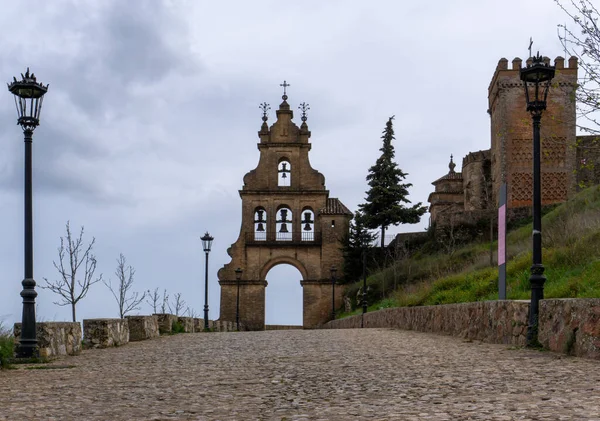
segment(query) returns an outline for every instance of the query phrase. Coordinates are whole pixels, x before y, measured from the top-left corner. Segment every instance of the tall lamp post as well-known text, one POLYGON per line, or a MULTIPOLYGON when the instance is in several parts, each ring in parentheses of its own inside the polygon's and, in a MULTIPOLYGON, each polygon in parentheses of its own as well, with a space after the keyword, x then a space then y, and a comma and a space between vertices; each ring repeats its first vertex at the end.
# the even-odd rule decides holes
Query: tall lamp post
POLYGON ((204 316, 204 329, 207 330, 209 329, 208 318, 208 313, 209 309, 208 302, 208 260, 209 254, 211 250, 212 243, 214 239, 207 231, 201 239, 203 245, 203 249, 205 253, 205 293, 204 316))
POLYGON ((364 326, 364 316, 367 312, 366 290, 367 286, 367 278, 366 269, 367 257, 366 253, 367 249, 366 246, 363 250, 363 281, 362 304, 362 309, 361 328, 365 327, 364 326))
POLYGON ((330 269, 332 288, 332 302, 331 319, 335 321, 335 290, 336 276, 337 270, 336 268, 333 264, 330 269))
POLYGON ((236 281, 237 287, 236 308, 236 328, 238 332, 240 331, 239 320, 239 313, 240 291, 240 282, 242 275, 243 271, 242 269, 238 267, 235 271, 236 281))
POLYGON ((32 138, 34 129, 39 125, 40 114, 44 95, 47 91, 48 85, 44 86, 42 83, 38 83, 34 74, 29 72, 29 67, 25 74, 21 74, 22 80, 13 79, 12 83, 8 84, 8 89, 14 96, 18 117, 17 123, 21 126, 24 134, 25 152, 24 193, 24 278, 22 282, 23 289, 20 294, 23 299, 22 320, 22 326, 20 340, 16 356, 25 358, 37 356, 37 345, 35 311, 35 299, 37 295, 35 289, 36 283, 33 278, 33 216, 32 193, 32 138))
POLYGON ((541 170, 540 155, 541 151, 540 140, 540 130, 542 113, 546 108, 546 102, 551 82, 555 74, 555 67, 548 64, 538 53, 526 67, 520 70, 520 77, 523 82, 525 91, 527 111, 531 114, 533 121, 533 234, 533 262, 530 275, 531 298, 527 336, 527 346, 534 346, 538 344, 538 328, 539 302, 543 297, 543 290, 546 279, 542 262, 541 206, 541 170))

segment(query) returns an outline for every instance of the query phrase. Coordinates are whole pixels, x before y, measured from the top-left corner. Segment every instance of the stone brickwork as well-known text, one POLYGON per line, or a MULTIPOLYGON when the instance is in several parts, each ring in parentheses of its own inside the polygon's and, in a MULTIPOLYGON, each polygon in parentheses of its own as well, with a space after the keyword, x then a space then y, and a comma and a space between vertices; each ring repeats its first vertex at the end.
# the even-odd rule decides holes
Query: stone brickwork
POLYGON ((157 318, 159 329, 160 334, 170 334, 172 331, 172 327, 173 323, 177 320, 177 316, 171 314, 165 313, 160 313, 158 314, 154 314, 157 318))
POLYGON ((546 348, 552 351, 565 353, 581 357, 600 359, 600 298, 592 299, 547 299, 540 302, 539 342, 546 348))
POLYGON ((83 345, 85 349, 94 348, 105 348, 126 345, 129 341, 129 329, 127 319, 84 319, 83 324, 84 332, 83 345))
MULTIPOLYGON (((40 357, 49 358, 64 355, 78 355, 81 351, 82 331, 80 322, 38 322, 36 325, 36 333, 40 357)), ((21 323, 15 323, 13 331, 15 339, 15 347, 18 346, 21 333, 21 323)))
POLYGON ((238 284, 235 273, 236 267, 243 270, 240 282, 240 319, 248 330, 263 330, 265 325, 265 290, 268 286, 266 279, 269 270, 280 264, 288 264, 296 268, 302 274, 304 303, 311 303, 303 309, 305 327, 314 327, 330 319, 322 310, 326 304, 314 301, 331 302, 331 294, 317 286, 329 278, 331 266, 342 267, 343 259, 340 242, 348 231, 351 212, 337 199, 329 197, 324 175, 312 168, 309 161, 310 141, 311 133, 308 129, 307 118, 304 112, 300 128, 293 121, 293 113, 284 93, 283 100, 276 112, 277 120, 269 127, 265 107, 262 126, 258 133, 260 157, 257 167, 244 175, 243 188, 239 191, 242 201, 242 220, 240 234, 236 241, 227 251, 232 260, 217 272, 221 289, 220 320, 235 320, 238 284))
POLYGON ((159 331, 158 319, 156 315, 150 316, 127 316, 125 317, 128 323, 129 333, 129 341, 138 341, 156 338, 160 336, 159 331))
POLYGON ((194 318, 190 317, 184 317, 181 316, 177 317, 177 322, 183 326, 184 332, 185 333, 193 333, 195 330, 194 322, 194 318))
MULTIPOLYGON (((525 345, 526 341, 527 321, 529 302, 503 300, 431 306, 390 308, 374 312, 370 312, 364 315, 364 328, 393 328, 443 334, 460 337, 464 339, 495 343, 518 345, 525 345)), ((358 315, 325 323, 324 328, 360 328, 363 315, 358 315)))

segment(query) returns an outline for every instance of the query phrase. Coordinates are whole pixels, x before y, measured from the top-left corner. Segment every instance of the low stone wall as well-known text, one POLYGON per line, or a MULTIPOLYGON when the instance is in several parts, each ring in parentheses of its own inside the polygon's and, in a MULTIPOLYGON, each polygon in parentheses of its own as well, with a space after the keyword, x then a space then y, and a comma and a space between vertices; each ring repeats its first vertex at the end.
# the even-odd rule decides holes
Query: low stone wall
POLYGON ((265 330, 288 330, 303 329, 303 326, 299 325, 265 325, 265 330))
POLYGON ((169 334, 172 332, 172 328, 173 322, 177 321, 177 316, 171 314, 163 313, 158 314, 154 314, 157 318, 159 326, 159 330, 160 334, 169 334))
POLYGON ((195 331, 194 322, 194 318, 190 317, 183 317, 179 316, 178 318, 177 316, 177 322, 183 326, 184 332, 185 333, 192 333, 195 331))
POLYGON ((84 348, 104 348, 123 345, 129 342, 129 331, 127 319, 88 319, 83 320, 84 334, 83 344, 84 348))
POLYGON ((160 337, 159 330, 158 317, 154 316, 126 316, 129 330, 129 341, 140 341, 160 337))
MULTIPOLYGON (((63 355, 76 355, 81 352, 82 330, 79 322, 38 322, 36 325, 36 333, 40 357, 48 358, 63 355)), ((18 346, 21 333, 21 323, 15 323, 13 331, 15 339, 15 347, 18 346)))
MULTIPOLYGON (((194 332, 202 332, 204 329, 204 319, 202 318, 195 318, 193 319, 194 327, 194 332)), ((209 321, 209 327, 212 322, 213 321, 209 321)))
MULTIPOLYGON (((471 340, 478 340, 486 342, 519 345, 525 345, 526 341, 527 321, 529 301, 515 301, 503 300, 431 306, 390 308, 374 312, 366 313, 364 317, 364 327, 395 328, 452 335, 471 340)), ((360 328, 363 315, 359 315, 328 322, 322 327, 327 328, 360 328)))
POLYGON ((543 346, 551 351, 560 352, 582 357, 600 359, 600 298, 592 299, 547 299, 540 302, 539 332, 538 339, 543 346))

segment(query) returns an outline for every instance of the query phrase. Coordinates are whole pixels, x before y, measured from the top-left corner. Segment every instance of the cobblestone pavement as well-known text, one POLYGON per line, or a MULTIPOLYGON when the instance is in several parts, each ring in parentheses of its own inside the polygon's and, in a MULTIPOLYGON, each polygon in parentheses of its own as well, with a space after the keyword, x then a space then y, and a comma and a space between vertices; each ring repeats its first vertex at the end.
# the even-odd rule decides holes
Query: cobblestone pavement
POLYGON ((20 369, 0 371, 0 420, 289 420, 600 420, 600 362, 496 345, 467 342, 454 338, 407 331, 379 329, 352 330, 276 331, 258 332, 184 334, 129 344, 119 348, 84 351, 80 356, 63 358, 50 364, 54 369, 20 369))

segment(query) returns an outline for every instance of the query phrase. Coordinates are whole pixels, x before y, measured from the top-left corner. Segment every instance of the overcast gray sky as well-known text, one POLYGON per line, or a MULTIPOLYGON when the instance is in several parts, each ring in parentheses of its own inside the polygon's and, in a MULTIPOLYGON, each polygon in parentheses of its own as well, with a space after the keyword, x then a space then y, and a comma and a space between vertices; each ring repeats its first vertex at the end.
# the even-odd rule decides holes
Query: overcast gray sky
MULTIPOLYGON (((526 57, 530 35, 534 40, 534 49, 551 57, 564 54, 557 37, 557 24, 566 22, 564 13, 550 0, 362 1, 310 0, 301 2, 271 1, 54 1, 3 2, 0 17, 0 79, 7 82, 30 66, 40 81, 51 84, 42 110, 42 123, 34 133, 34 214, 35 280, 58 277, 52 263, 67 219, 75 230, 84 224, 88 240, 95 236, 99 272, 112 279, 119 252, 136 268, 136 289, 166 288, 170 294, 181 292, 190 307, 201 314, 204 294, 204 256, 199 238, 207 229, 215 238, 209 264, 209 299, 211 319, 220 316, 217 270, 230 260, 225 251, 237 238, 241 220, 241 200, 238 194, 244 175, 258 164, 257 133, 262 122, 259 102, 271 103, 271 125, 282 94, 279 84, 287 79, 290 106, 296 111, 299 103, 309 102, 308 126, 312 133, 311 165, 325 175, 327 188, 354 212, 365 196, 367 171, 379 155, 380 135, 389 116, 395 115, 396 160, 412 184, 410 200, 426 203, 432 181, 446 173, 450 153, 460 162, 467 152, 489 148, 488 86, 499 58, 526 57)), ((7 324, 20 319, 23 266, 23 143, 12 97, 7 90, 0 98, 0 312, 7 324)), ((267 323, 302 324, 300 273, 290 267, 276 267, 267 276, 267 323)), ((117 316, 117 307, 105 285, 97 284, 78 306, 78 319, 117 316)), ((38 313, 41 320, 69 320, 70 310, 53 304, 57 296, 38 288, 38 313)), ((393 228, 390 232, 424 230, 429 215, 418 225, 393 228)), ((140 313, 151 312, 146 304, 140 313)))

